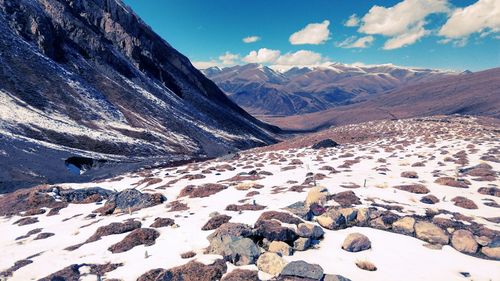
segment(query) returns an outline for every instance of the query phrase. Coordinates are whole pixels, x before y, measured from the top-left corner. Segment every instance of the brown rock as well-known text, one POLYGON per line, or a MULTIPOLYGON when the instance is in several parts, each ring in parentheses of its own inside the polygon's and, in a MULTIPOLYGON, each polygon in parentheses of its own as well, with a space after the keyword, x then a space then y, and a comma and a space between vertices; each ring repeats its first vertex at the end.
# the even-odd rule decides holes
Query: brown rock
POLYGON ((449 238, 445 231, 434 224, 433 223, 425 222, 418 222, 414 225, 415 229, 416 237, 420 239, 428 242, 434 244, 440 244, 444 245, 448 244, 449 238))
POLYGON ((343 207, 350 207, 353 205, 357 205, 361 204, 361 203, 360 199, 356 196, 354 192, 349 190, 349 191, 340 192, 335 194, 331 196, 331 200, 332 199, 338 203, 343 207))
POLYGON ((173 219, 169 218, 165 218, 157 217, 154 221, 150 226, 151 227, 155 228, 166 227, 171 226, 175 224, 175 222, 173 219))
POLYGON ((268 211, 261 214, 257 221, 268 220, 274 219, 284 223, 297 225, 303 222, 303 220, 285 212, 272 211, 268 211))
POLYGON ((475 254, 478 248, 478 245, 474 238, 473 234, 470 231, 461 229, 459 230, 454 231, 451 240, 451 245, 458 251, 469 254, 475 254))
POLYGON ((202 228, 204 231, 217 229, 217 228, 226 223, 231 219, 231 216, 223 215, 217 215, 209 219, 205 225, 202 228))
POLYGON ((437 179, 436 178, 435 183, 448 186, 460 188, 468 188, 468 185, 471 183, 466 180, 457 180, 451 177, 441 177, 437 179))
POLYGON ((377 269, 377 267, 372 263, 368 261, 364 260, 365 261, 357 261, 356 264, 357 267, 363 270, 372 271, 376 271, 377 269))
POLYGON ((226 210, 229 211, 238 211, 236 212, 243 211, 257 211, 265 209, 267 207, 257 204, 250 204, 246 203, 248 204, 237 205, 235 204, 231 204, 226 207, 226 210))
POLYGON ((122 223, 112 223, 108 225, 99 227, 94 234, 85 241, 85 243, 88 243, 96 241, 101 239, 101 237, 110 235, 119 234, 132 231, 141 227, 141 222, 133 220, 128 220, 122 223))
POLYGON ((115 244, 107 249, 113 253, 119 253, 127 251, 137 246, 142 245, 150 246, 155 244, 155 240, 159 237, 160 233, 154 229, 148 228, 140 228, 133 231, 129 234, 121 241, 115 244))
POLYGON ((189 263, 176 267, 172 268, 168 270, 162 269, 154 269, 147 272, 140 276, 136 281, 162 281, 166 280, 185 281, 207 281, 220 280, 226 271, 227 267, 225 261, 221 260, 221 259, 216 261, 210 265, 206 265, 202 263, 194 261, 190 261, 189 263))
POLYGON ((401 173, 401 177, 408 178, 418 178, 418 174, 416 172, 412 171, 405 171, 401 173))
POLYGON ((435 196, 431 194, 425 196, 423 196, 420 201, 421 202, 427 204, 434 204, 439 202, 439 199, 435 196))
POLYGON ((364 235, 360 233, 350 233, 345 239, 342 245, 342 249, 351 252, 357 252, 366 250, 371 248, 371 243, 367 236, 364 235))
POLYGON ((414 229, 415 219, 411 217, 403 217, 392 224, 392 228, 397 232, 405 234, 412 234, 414 233, 414 229))
POLYGON ((242 269, 235 269, 229 273, 224 276, 221 281, 259 281, 258 275, 258 271, 242 269))
POLYGON ((421 184, 412 184, 410 185, 404 185, 394 186, 394 188, 404 191, 413 193, 418 194, 425 194, 430 192, 428 188, 421 184))
POLYGON ((467 209, 478 209, 478 207, 473 201, 462 196, 457 196, 450 200, 457 206, 460 207, 467 209))
POLYGON ((480 194, 493 196, 497 197, 500 197, 500 189, 496 187, 482 187, 478 189, 478 191, 480 194))
POLYGON ((215 194, 227 188, 228 187, 220 184, 215 184, 209 183, 197 187, 192 185, 187 186, 183 189, 180 192, 178 197, 184 197, 188 196, 190 198, 200 198, 207 197, 211 195, 215 194))

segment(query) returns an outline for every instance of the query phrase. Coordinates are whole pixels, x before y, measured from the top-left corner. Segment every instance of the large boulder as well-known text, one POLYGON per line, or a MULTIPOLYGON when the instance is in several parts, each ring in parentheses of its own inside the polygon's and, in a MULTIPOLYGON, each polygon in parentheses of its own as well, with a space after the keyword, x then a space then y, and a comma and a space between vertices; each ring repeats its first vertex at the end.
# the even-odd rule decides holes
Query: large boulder
POLYGON ((282 271, 286 264, 286 261, 281 258, 278 254, 274 253, 266 252, 261 255, 258 259, 256 264, 259 270, 269 274, 273 276, 278 276, 282 271))
POLYGON ((210 241, 209 253, 220 255, 224 256, 224 259, 236 265, 247 265, 255 263, 256 260, 260 254, 260 250, 252 240, 248 238, 244 238, 233 236, 229 236, 228 235, 224 236, 215 238, 210 241))
POLYGON ((209 219, 205 225, 202 228, 204 231, 217 229, 217 228, 226 223, 231 219, 231 216, 226 215, 222 214, 223 215, 217 215, 209 219))
POLYGON ((353 191, 349 190, 350 191, 345 191, 337 193, 328 197, 332 199, 343 207, 350 207, 354 205, 358 205, 361 204, 360 198, 356 196, 356 195, 353 191))
POLYGON ((396 221, 392 224, 392 227, 395 232, 401 233, 409 235, 414 233, 414 231, 415 219, 412 217, 408 217, 408 216, 400 219, 396 221))
POLYGON ((345 239, 342 245, 342 249, 343 249, 350 252, 357 252, 369 249, 371 248, 371 242, 368 237, 360 233, 350 233, 345 239))
POLYGON ((213 233, 209 235, 207 239, 210 241, 213 239, 218 238, 220 239, 223 235, 224 236, 249 237, 253 235, 253 231, 251 227, 248 225, 240 223, 231 223, 229 222, 222 225, 216 229, 213 233))
POLYGON ((461 229, 459 230, 454 231, 451 240, 451 245, 458 251, 469 254, 475 254, 478 248, 478 244, 474 238, 473 234, 470 231, 461 229))
POLYGON ((271 219, 277 220, 283 223, 289 224, 293 224, 297 225, 303 222, 300 218, 295 217, 295 216, 285 212, 271 211, 266 211, 261 214, 257 220, 258 221, 269 220, 273 220, 271 219))
POLYGON ((284 256, 289 256, 293 254, 293 250, 291 246, 284 242, 280 241, 273 241, 269 244, 268 251, 271 252, 276 253, 281 255, 284 256))
POLYGON ((321 280, 324 274, 323 270, 321 266, 316 264, 310 264, 304 261, 292 261, 285 266, 280 275, 280 277, 295 277, 304 278, 308 280, 321 280))
POLYGON ((219 259, 212 264, 208 265, 195 261, 190 261, 189 263, 166 270, 160 268, 151 270, 145 273, 138 278, 137 281, 171 281, 175 280, 192 281, 207 281, 220 280, 227 270, 227 266, 225 261, 219 259))
POLYGON ((481 252, 488 257, 493 259, 500 260, 500 237, 498 236, 494 237, 491 242, 486 246, 482 247, 481 252))
POLYGON ((95 212, 100 213, 104 215, 108 215, 114 213, 112 212, 120 211, 124 212, 140 210, 141 209, 151 207, 163 203, 166 199, 164 196, 158 193, 152 194, 146 193, 142 193, 136 189, 127 189, 120 192, 113 194, 105 204, 104 206, 96 210, 95 212))
POLYGON ((332 209, 327 210, 327 212, 316 218, 317 222, 323 227, 327 229, 334 230, 341 229, 346 227, 346 220, 344 216, 338 211, 332 208, 332 209))
POLYGON ((297 202, 292 204, 284 208, 284 210, 288 211, 293 214, 305 220, 311 220, 313 216, 313 214, 309 206, 306 206, 304 201, 299 201, 297 202))
POLYGON ((91 187, 89 188, 85 188, 73 190, 71 189, 67 190, 63 189, 55 189, 56 193, 60 196, 63 201, 71 203, 89 203, 98 202, 109 198, 114 192, 109 190, 98 187, 91 187))
POLYGON ((418 222, 414 225, 415 229, 416 237, 420 239, 428 242, 434 244, 440 244, 445 245, 449 243, 449 238, 445 231, 439 227, 432 223, 428 222, 418 222))
POLYGON ((301 237, 294 241, 294 244, 293 249, 297 251, 304 251, 311 247, 312 243, 312 240, 309 238, 305 238, 301 237))

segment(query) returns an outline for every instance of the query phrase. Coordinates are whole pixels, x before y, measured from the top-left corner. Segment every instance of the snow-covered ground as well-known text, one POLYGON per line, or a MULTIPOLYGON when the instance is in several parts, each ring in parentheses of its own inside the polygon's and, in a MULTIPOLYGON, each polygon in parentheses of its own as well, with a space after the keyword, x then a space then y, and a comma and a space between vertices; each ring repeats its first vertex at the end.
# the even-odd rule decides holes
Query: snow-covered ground
MULTIPOLYGON (((302 184, 308 173, 327 175, 324 179, 318 179, 315 184, 327 188, 330 194, 351 190, 360 198, 361 204, 355 207, 368 207, 375 203, 402 207, 401 211, 392 211, 399 215, 425 215, 426 210, 443 210, 459 213, 494 231, 500 231, 500 225, 490 218, 499 217, 499 208, 485 205, 486 202, 498 202, 498 197, 482 194, 477 191, 482 187, 498 187, 499 162, 480 160, 486 156, 495 156, 491 149, 500 149, 499 132, 475 130, 481 125, 470 123, 454 123, 422 122, 419 127, 416 121, 395 121, 399 131, 396 136, 375 138, 364 142, 348 143, 339 147, 316 150, 307 147, 276 150, 252 150, 241 153, 239 159, 222 159, 190 164, 178 167, 142 171, 128 174, 99 183, 71 184, 59 185, 68 188, 98 187, 119 191, 131 188, 150 193, 159 192, 167 198, 166 203, 132 212, 87 218, 86 216, 99 207, 95 204, 71 204, 55 216, 37 215, 39 222, 22 226, 13 223, 22 217, 0 217, 2 259, 0 259, 0 271, 6 270, 18 261, 39 253, 40 255, 30 258, 33 262, 15 271, 7 280, 33 280, 44 277, 72 264, 103 264, 108 262, 125 264, 104 275, 107 279, 135 280, 146 271, 156 268, 169 268, 185 264, 188 260, 181 258, 181 254, 192 250, 197 254, 193 259, 207 262, 218 257, 204 254, 204 249, 210 244, 206 238, 212 231, 201 231, 213 211, 231 216, 231 221, 253 225, 262 212, 273 210, 279 210, 298 201, 304 201, 312 184, 305 185, 303 193, 289 188, 302 184), (137 246, 125 252, 113 254, 107 248, 123 239, 128 233, 105 236, 74 251, 66 251, 67 247, 83 242, 93 234, 98 227, 132 218, 141 221, 143 227, 148 227, 158 216, 175 219, 176 227, 158 228, 160 235, 153 246, 137 246), (445 176, 456 177, 460 167, 470 167, 486 162, 496 173, 495 180, 479 181, 468 175, 459 175, 471 182, 468 188, 458 188, 435 183, 436 178, 445 176), (220 183, 229 187, 208 197, 198 198, 178 197, 181 190, 188 185, 201 185, 207 183, 220 183), (426 194, 417 194, 392 188, 396 185, 421 183, 440 201, 432 205, 419 202, 426 194), (235 187, 242 182, 227 180, 241 173, 270 171, 260 179, 249 181, 264 187, 245 190, 235 187), (227 205, 249 203, 266 206, 265 210, 235 212, 225 210, 227 205), (35 235, 25 239, 15 240, 36 227, 56 235, 40 240, 34 240, 35 235), (457 196, 467 197, 477 205, 478 209, 466 209, 455 205, 451 199, 457 196), (460 151, 466 151, 468 163, 464 165, 451 162, 450 157, 460 151), (188 210, 169 212, 168 204, 175 200, 187 204, 188 210), (403 178, 401 172, 415 171, 419 178, 403 178), (153 184, 136 184, 146 178, 159 179, 153 184), (346 168, 339 167, 347 160, 360 160, 346 168), (190 180, 185 175, 204 175, 204 177, 190 180), (429 133, 415 136, 415 128, 429 133), (464 134, 464 126, 471 126, 470 134, 464 134), (332 167, 338 172, 330 173, 324 166, 332 167), (229 165, 235 170, 223 169, 220 165, 229 165), (258 195, 246 196, 250 191, 257 191, 258 195), (423 162, 424 166, 411 166, 418 162, 423 162), (447 133, 441 133, 443 126, 447 126, 447 133), (360 186, 356 188, 345 188, 353 185, 360 186)), ((321 265, 326 274, 340 274, 353 280, 500 280, 500 262, 462 254, 448 244, 440 249, 424 247, 425 242, 416 238, 368 227, 353 227, 336 231, 328 230, 317 248, 295 253, 284 258, 288 261, 301 260, 321 265), (344 238, 352 232, 363 233, 371 240, 372 248, 355 254, 340 249, 344 238), (366 271, 356 267, 355 261, 367 259, 377 266, 377 271, 366 271), (459 272, 467 272, 471 277, 465 277, 459 272)), ((255 265, 243 267, 258 270, 255 265)), ((337 205, 332 199, 328 205, 337 205)), ((231 264, 229 270, 235 269, 231 264)))

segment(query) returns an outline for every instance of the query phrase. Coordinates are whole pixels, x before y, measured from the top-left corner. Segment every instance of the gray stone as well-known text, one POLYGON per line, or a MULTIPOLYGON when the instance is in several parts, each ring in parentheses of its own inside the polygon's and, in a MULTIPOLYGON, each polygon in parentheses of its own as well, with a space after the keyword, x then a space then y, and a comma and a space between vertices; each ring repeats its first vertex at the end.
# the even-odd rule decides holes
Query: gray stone
POLYGON ((304 278, 308 278, 314 280, 321 280, 323 276, 323 270, 320 265, 314 264, 310 264, 304 261, 292 261, 285 266, 280 275, 281 276, 292 276, 304 278))

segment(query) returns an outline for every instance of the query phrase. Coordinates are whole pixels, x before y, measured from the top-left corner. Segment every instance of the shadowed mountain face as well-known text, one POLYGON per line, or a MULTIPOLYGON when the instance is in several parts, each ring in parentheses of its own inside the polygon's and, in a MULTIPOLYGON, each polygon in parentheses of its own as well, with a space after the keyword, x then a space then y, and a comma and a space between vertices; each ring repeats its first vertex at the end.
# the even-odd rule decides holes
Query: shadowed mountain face
POLYGON ((230 67, 221 69, 216 67, 203 70, 206 76, 211 79, 235 102, 254 115, 275 115, 286 116, 316 112, 343 105, 355 103, 386 91, 422 82, 432 81, 446 77, 459 75, 457 73, 428 69, 406 68, 390 65, 356 66, 337 64, 315 67, 296 67, 285 70, 274 70, 268 67, 257 64, 249 64, 247 65, 230 67))
POLYGON ((269 134, 279 129, 258 121, 228 99, 218 87, 192 66, 188 59, 178 52, 156 34, 119 0, 0 0, 0 139, 0 188, 17 184, 64 180, 72 175, 65 170, 64 160, 73 155, 117 161, 143 161, 143 157, 176 160, 222 155, 235 150, 273 143, 275 139, 269 134))
POLYGON ((350 105, 342 106, 319 112, 297 116, 290 116, 282 118, 264 118, 265 120, 289 129, 306 129, 319 128, 384 119, 397 119, 436 115, 448 115, 457 114, 486 116, 500 118, 500 67, 479 72, 465 74, 410 86, 371 97, 364 101, 350 105))

